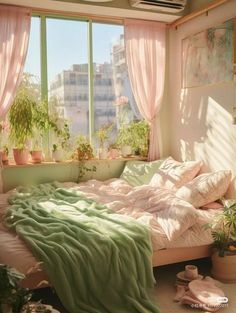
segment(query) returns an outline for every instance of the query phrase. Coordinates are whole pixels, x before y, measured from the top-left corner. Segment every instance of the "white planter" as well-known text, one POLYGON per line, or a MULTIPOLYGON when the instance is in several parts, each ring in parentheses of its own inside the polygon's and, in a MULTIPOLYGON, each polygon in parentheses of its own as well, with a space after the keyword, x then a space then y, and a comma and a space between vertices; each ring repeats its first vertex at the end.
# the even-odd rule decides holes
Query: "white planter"
POLYGON ((121 147, 121 153, 123 157, 131 156, 132 154, 132 147, 128 145, 125 145, 121 147))
POLYGON ((107 159, 107 154, 108 154, 106 149, 99 149, 99 159, 107 159))
POLYGON ((52 154, 52 158, 55 162, 59 162, 63 161, 63 156, 64 156, 63 154, 63 150, 55 150, 57 151, 53 151, 52 154))

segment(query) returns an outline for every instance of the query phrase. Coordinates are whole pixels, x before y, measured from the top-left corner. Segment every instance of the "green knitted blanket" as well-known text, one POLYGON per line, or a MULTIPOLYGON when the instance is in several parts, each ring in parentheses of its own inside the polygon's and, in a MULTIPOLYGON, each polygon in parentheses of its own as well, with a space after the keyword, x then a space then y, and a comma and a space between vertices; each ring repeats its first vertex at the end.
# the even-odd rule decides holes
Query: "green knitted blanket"
POLYGON ((104 206, 82 196, 80 192, 69 189, 57 188, 55 184, 43 184, 35 187, 23 188, 16 194, 9 199, 10 207, 7 212, 5 221, 7 226, 15 231, 27 244, 37 259, 43 263, 43 267, 63 304, 70 313, 137 313, 160 312, 152 295, 154 283, 151 261, 152 253, 149 230, 130 217, 113 213, 104 206))

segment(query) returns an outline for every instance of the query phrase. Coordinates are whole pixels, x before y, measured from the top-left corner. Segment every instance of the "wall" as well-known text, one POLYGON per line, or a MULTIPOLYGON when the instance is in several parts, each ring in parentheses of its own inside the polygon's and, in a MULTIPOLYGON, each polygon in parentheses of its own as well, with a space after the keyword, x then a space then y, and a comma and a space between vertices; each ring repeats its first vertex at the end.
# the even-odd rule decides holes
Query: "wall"
MULTIPOLYGON (((170 49, 169 60, 169 87, 170 119, 171 155, 176 159, 181 160, 200 159, 205 163, 204 170, 232 169, 234 176, 236 173, 236 126, 232 124, 232 108, 236 103, 236 86, 231 82, 185 89, 181 89, 181 45, 182 39, 191 34, 194 34, 207 28, 221 23, 236 16, 236 1, 230 1, 230 2, 210 11, 208 16, 203 15, 192 20, 180 26, 176 29, 171 29, 169 40, 170 49)), ((229 196, 236 197, 236 184, 234 180, 229 196)))
POLYGON ((169 42, 168 40, 169 36, 169 32, 167 28, 166 41, 166 57, 167 59, 165 73, 165 85, 163 97, 163 101, 160 112, 160 117, 161 137, 161 156, 162 158, 167 157, 170 155, 170 115, 169 96, 168 98, 169 90, 168 86, 169 76, 169 63, 168 59, 169 51, 169 42))
POLYGON ((189 5, 189 13, 194 11, 202 9, 203 7, 213 2, 212 0, 190 0, 188 1, 189 5))
MULTIPOLYGON (((3 187, 3 191, 5 192, 16 187, 16 186, 23 185, 25 186, 34 184, 50 182, 55 181, 63 182, 70 181, 77 182, 79 178, 79 163, 75 161, 73 162, 66 162, 50 164, 46 163, 32 165, 10 166, 4 166, 2 171, 3 187)), ((94 165, 96 168, 96 172, 90 171, 85 171, 85 175, 83 176, 83 180, 93 179, 98 179, 103 181, 112 178, 120 176, 124 168, 125 164, 125 159, 115 159, 113 160, 94 160, 86 161, 85 167, 92 170, 94 165)))

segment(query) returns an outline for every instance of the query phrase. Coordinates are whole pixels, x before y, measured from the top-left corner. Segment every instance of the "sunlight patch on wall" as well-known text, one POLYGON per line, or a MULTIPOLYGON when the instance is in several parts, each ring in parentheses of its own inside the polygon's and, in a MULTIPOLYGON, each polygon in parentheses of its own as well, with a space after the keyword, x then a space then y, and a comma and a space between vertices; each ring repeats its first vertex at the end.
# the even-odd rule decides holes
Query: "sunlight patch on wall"
POLYGON ((205 139, 203 143, 194 142, 194 152, 196 159, 202 159, 203 161, 210 170, 231 169, 235 167, 236 149, 236 127, 232 123, 232 117, 230 113, 226 110, 212 98, 210 96, 208 99, 208 105, 206 117, 206 134, 205 139))

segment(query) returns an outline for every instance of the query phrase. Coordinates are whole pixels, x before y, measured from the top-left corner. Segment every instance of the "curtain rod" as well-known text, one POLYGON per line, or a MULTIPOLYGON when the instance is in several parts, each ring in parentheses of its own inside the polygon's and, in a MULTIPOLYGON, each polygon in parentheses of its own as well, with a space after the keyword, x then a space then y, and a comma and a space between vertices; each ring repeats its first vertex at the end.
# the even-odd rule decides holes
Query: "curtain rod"
POLYGON ((181 25, 187 22, 188 21, 192 20, 192 19, 201 15, 205 13, 208 14, 208 11, 217 7, 225 3, 231 1, 229 0, 216 0, 211 3, 205 6, 201 9, 195 12, 193 12, 187 15, 182 17, 171 23, 169 25, 170 28, 176 28, 181 25))
POLYGON ((124 20, 123 18, 116 17, 110 16, 106 16, 100 15, 90 14, 75 12, 66 11, 54 10, 46 9, 32 8, 33 15, 34 14, 39 14, 55 16, 62 16, 74 18, 81 18, 83 19, 103 22, 107 22, 107 23, 111 22, 117 24, 122 24, 124 20))
MULTIPOLYGON (((104 22, 108 23, 110 22, 116 24, 123 24, 124 20, 124 18, 120 17, 109 16, 103 15, 90 14, 75 12, 60 10, 49 9, 45 9, 34 7, 28 7, 29 9, 33 10, 32 11, 32 15, 45 15, 58 17, 62 17, 80 18, 86 20, 91 20, 99 22, 104 22)), ((18 6, 16 5, 8 4, 4 4, 2 5, 13 6, 18 6)), ((26 8, 27 8, 26 6, 21 6, 26 8)))

